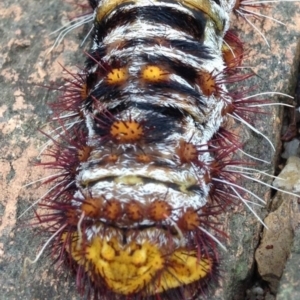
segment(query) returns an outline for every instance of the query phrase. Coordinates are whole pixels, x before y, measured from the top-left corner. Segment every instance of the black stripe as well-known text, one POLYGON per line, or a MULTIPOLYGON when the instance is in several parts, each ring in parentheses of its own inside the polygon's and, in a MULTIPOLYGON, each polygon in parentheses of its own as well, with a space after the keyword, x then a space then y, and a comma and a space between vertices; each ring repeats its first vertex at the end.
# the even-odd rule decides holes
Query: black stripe
POLYGON ((220 0, 213 0, 216 4, 220 5, 220 0))
POLYGON ((86 64, 85 65, 87 70, 88 70, 97 64, 97 62, 101 62, 102 58, 107 54, 107 47, 103 45, 97 45, 97 49, 90 52, 89 52, 86 60, 86 64))
POLYGON ((158 38, 137 38, 130 40, 125 41, 122 45, 122 49, 123 49, 140 45, 150 46, 163 46, 167 48, 170 48, 190 54, 200 59, 207 60, 213 58, 210 54, 209 48, 203 45, 203 44, 191 39, 182 40, 170 39, 162 40, 158 38))
POLYGON ((96 22, 95 27, 95 38, 98 43, 103 41, 104 37, 113 29, 134 22, 138 18, 151 23, 166 25, 186 33, 192 36, 198 40, 203 40, 204 36, 204 31, 206 23, 206 19, 204 14, 202 12, 198 12, 196 18, 189 15, 183 12, 179 11, 175 8, 168 7, 154 6, 136 7, 129 9, 123 10, 125 9, 117 10, 121 8, 119 6, 115 8, 116 13, 112 17, 108 17, 99 22, 96 22))
MULTIPOLYGON (((182 52, 192 55, 199 59, 203 60, 212 59, 210 52, 208 47, 204 46, 203 44, 191 39, 181 40, 175 40, 177 39, 169 40, 165 40, 161 41, 161 39, 155 38, 137 38, 135 39, 122 41, 119 50, 120 50, 141 45, 150 46, 148 47, 155 46, 161 46, 163 43, 163 47, 175 49, 182 52)), ((86 62, 86 68, 87 70, 91 68, 97 64, 96 62, 101 62, 102 58, 108 53, 107 49, 110 45, 99 45, 96 49, 89 53, 86 62)))
POLYGON ((169 43, 172 48, 175 48, 183 52, 187 53, 192 54, 192 55, 205 60, 213 58, 212 57, 208 47, 205 46, 192 40, 168 40, 169 43))
POLYGON ((119 101, 122 97, 126 96, 127 93, 124 92, 122 87, 117 86, 113 85, 110 85, 103 81, 94 91, 92 91, 86 101, 87 104, 86 107, 87 110, 92 111, 93 109, 93 103, 95 99, 96 99, 102 103, 110 103, 111 101, 112 105, 116 100, 119 101))
POLYGON ((124 91, 124 86, 121 85, 119 86, 107 84, 104 80, 94 91, 92 91, 86 101, 86 108, 91 111, 93 109, 92 107, 93 99, 98 99, 102 103, 113 104, 115 100, 120 101, 122 98, 124 102, 128 99, 141 96, 146 97, 147 95, 160 97, 161 96, 165 97, 166 99, 170 99, 170 105, 172 102, 172 93, 176 92, 184 97, 190 97, 194 99, 194 103, 191 105, 195 105, 200 109, 206 107, 206 103, 203 99, 203 95, 194 89, 174 81, 151 83, 147 83, 146 86, 139 86, 138 81, 136 86, 140 89, 140 93, 133 93, 130 91, 124 91))
POLYGON ((177 82, 171 81, 167 82, 162 82, 150 83, 146 86, 148 86, 147 92, 146 90, 144 94, 159 95, 163 95, 167 97, 171 95, 173 91, 183 95, 183 97, 186 96, 191 97, 197 100, 197 106, 201 105, 205 107, 205 101, 203 101, 203 96, 199 92, 192 88, 184 85, 177 82))
POLYGON ((173 106, 172 107, 168 106, 159 106, 156 104, 147 103, 139 102, 131 102, 129 106, 138 108, 138 109, 146 111, 151 112, 155 111, 156 112, 166 116, 170 116, 176 120, 180 122, 180 120, 184 117, 185 117, 184 113, 179 109, 173 106))
POLYGON ((145 136, 145 143, 153 143, 164 142, 169 136, 175 132, 179 134, 183 134, 182 122, 175 117, 178 113, 178 110, 171 108, 164 108, 163 111, 161 107, 157 107, 157 111, 153 110, 145 114, 145 126, 147 130, 147 134, 145 136), (175 113, 174 115, 171 113, 175 113))

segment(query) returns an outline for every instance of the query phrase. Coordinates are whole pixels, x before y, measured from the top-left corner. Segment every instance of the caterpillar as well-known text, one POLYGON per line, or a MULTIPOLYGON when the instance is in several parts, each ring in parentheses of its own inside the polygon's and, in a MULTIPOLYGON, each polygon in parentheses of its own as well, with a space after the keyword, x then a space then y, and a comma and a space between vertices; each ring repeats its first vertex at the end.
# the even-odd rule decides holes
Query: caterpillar
MULTIPOLYGON (((157 120, 153 120, 154 116, 156 115, 151 115, 147 118, 143 119, 136 118, 135 114, 126 108, 125 115, 126 117, 123 121, 121 117, 122 123, 118 120, 120 119, 113 119, 117 116, 120 118, 117 114, 118 113, 112 113, 106 108, 103 110, 108 113, 100 115, 105 118, 105 122, 101 121, 101 118, 95 118, 95 120, 97 120, 102 124, 106 124, 105 126, 101 125, 98 129, 101 133, 104 140, 106 140, 105 143, 110 143, 110 139, 114 141, 117 145, 121 145, 122 146, 127 144, 127 143, 131 145, 140 141, 140 139, 147 138, 147 136, 149 136, 149 140, 142 140, 143 143, 147 144, 147 143, 151 144, 151 145, 159 142, 164 143, 172 136, 170 132, 174 134, 178 132, 176 131, 180 131, 178 125, 176 124, 180 124, 179 120, 181 115, 177 116, 176 116, 176 120, 173 121, 175 122, 169 122, 176 128, 168 128, 169 132, 168 131, 168 135, 164 135, 160 136, 161 132, 163 133, 166 129, 167 128, 163 126, 167 126, 169 124, 165 124, 164 125, 165 121, 170 121, 171 116, 172 116, 175 115, 175 111, 172 111, 172 114, 166 116, 162 114, 162 118, 161 123, 157 122, 157 120), (122 135, 119 135, 117 126, 123 125, 121 124, 129 126, 127 125, 134 126, 132 127, 141 133, 139 133, 138 137, 133 137, 129 140, 124 140, 122 135), (157 132, 153 131, 156 127, 158 123, 161 126, 157 132), (109 125, 111 122, 111 127, 109 127, 109 133, 107 133, 108 129, 108 127, 104 127, 109 125), (151 120, 153 122, 153 126, 151 122, 151 120), (130 114, 126 115, 128 112, 130 114), (142 128, 141 132, 139 130, 142 128), (112 130, 115 128, 115 131, 112 130), (158 135, 158 137, 155 136, 158 135), (102 133, 104 132, 105 134, 102 133)), ((218 271, 217 270, 218 260, 219 262, 218 255, 219 255, 216 249, 216 246, 217 242, 210 236, 205 233, 205 231, 209 231, 204 228, 202 229, 204 229, 203 233, 198 232, 197 234, 202 238, 202 236, 206 236, 207 240, 207 242, 203 242, 203 246, 199 241, 196 247, 199 251, 199 249, 207 255, 208 256, 204 256, 206 260, 206 264, 200 268, 204 269, 203 273, 207 274, 211 274, 215 276, 217 276, 218 271), (213 264, 216 263, 216 265, 213 264)), ((76 249, 72 251, 75 253, 75 257, 72 257, 70 248, 77 246, 79 247, 83 247, 84 243, 84 237, 82 241, 81 239, 81 238, 73 236, 72 235, 68 238, 72 240, 67 243, 67 237, 59 234, 63 231, 59 231, 58 234, 61 240, 57 239, 59 240, 61 244, 51 245, 55 248, 53 249, 58 249, 59 252, 63 248, 64 254, 68 256, 68 254, 71 261, 73 258, 73 264, 70 264, 73 268, 75 264, 80 266, 79 261, 76 261, 76 256, 79 255, 83 255, 76 252, 76 249), (77 240, 76 243, 74 241, 73 243, 74 238, 77 240), (78 243, 78 241, 81 241, 81 243, 78 243), (68 244, 70 246, 65 246, 68 244), (54 247, 57 246, 57 248, 54 247), (79 245, 82 244, 81 246, 79 245)), ((146 297, 151 298, 154 294, 157 297, 169 297, 176 299, 176 297, 181 300, 183 297, 187 297, 189 296, 185 296, 185 292, 182 291, 181 287, 186 284, 189 284, 186 282, 181 282, 179 286, 174 288, 173 290, 173 286, 169 291, 166 286, 162 285, 161 289, 164 291, 166 290, 166 294, 163 294, 162 296, 156 295, 156 293, 153 287, 148 290, 147 289, 142 292, 140 291, 133 295, 130 294, 132 293, 127 294, 124 291, 123 293, 127 296, 123 296, 125 297, 129 296, 134 297, 146 297)), ((155 86, 155 82, 151 84, 157 88, 157 89, 166 90, 166 91, 169 89, 176 88, 172 85, 170 86, 167 84, 171 84, 167 81, 170 81, 175 80, 179 85, 182 81, 181 80, 189 80, 186 78, 184 78, 180 80, 178 77, 174 77, 173 75, 172 80, 167 77, 171 77, 172 71, 171 73, 169 69, 166 73, 166 70, 164 69, 159 68, 161 64, 158 64, 158 67, 153 65, 158 62, 155 60, 155 52, 153 55, 154 57, 144 58, 142 59, 148 59, 150 60, 152 64, 151 63, 152 70, 150 67, 150 71, 155 72, 159 70, 159 74, 163 73, 162 75, 158 75, 163 77, 163 81, 164 85, 162 86, 155 86)), ((170 207, 166 207, 166 212, 160 217, 170 220, 169 226, 172 227, 172 232, 169 233, 175 236, 179 236, 179 238, 185 239, 185 237, 189 235, 184 231, 186 225, 182 225, 171 213, 170 215, 170 207), (166 214, 168 218, 165 217, 166 214)), ((93 283, 96 279, 90 277, 91 281, 88 281, 87 286, 92 285, 98 289, 98 293, 103 297, 108 297, 106 298, 111 299, 115 293, 118 294, 118 292, 114 291, 112 287, 108 287, 106 283, 101 282, 101 285, 98 286, 93 283)), ((184 138, 183 140, 184 134, 182 133, 181 139, 179 139, 184 141, 180 143, 177 145, 180 151, 177 151, 177 157, 181 157, 180 156, 183 152, 186 156, 186 148, 182 153, 181 145, 186 145, 184 144, 187 140, 189 142, 188 143, 194 144, 192 138, 196 138, 193 135, 189 136, 186 141, 184 138)), ((211 151, 213 150, 208 151, 207 150, 208 154, 204 154, 205 150, 205 144, 207 144, 207 141, 203 143, 201 142, 197 145, 201 146, 200 149, 197 149, 197 155, 205 156, 210 157, 210 155, 212 155, 211 157, 214 157, 216 151, 211 151)), ((77 226, 80 230, 77 231, 79 235, 84 234, 84 230, 79 228, 84 224, 84 217, 80 220, 81 216, 76 216, 74 224, 71 225, 74 226, 75 233, 77 229, 77 226), (81 225, 78 227, 78 224, 81 225)), ((105 65, 104 64, 104 69, 103 72, 109 72, 104 77, 103 73, 104 78, 109 78, 109 73, 111 76, 110 80, 115 84, 114 80, 119 80, 114 77, 114 72, 117 72, 117 75, 122 76, 127 76, 129 75, 123 72, 119 73, 116 71, 110 73, 109 70, 109 66, 105 65), (108 68, 108 70, 106 69, 105 68, 108 68)), ((144 69, 140 71, 145 73, 142 74, 144 75, 138 74, 140 75, 136 76, 140 81, 141 78, 146 81, 142 84, 146 84, 148 79, 151 83, 151 79, 155 81, 151 74, 148 74, 147 71, 149 71, 147 68, 144 69)), ((85 206, 91 206, 91 203, 88 201, 85 202, 81 199, 77 199, 76 197, 77 200, 80 204, 75 205, 73 202, 70 202, 71 207, 73 204, 74 206, 73 208, 69 207, 68 209, 72 210, 73 209, 74 211, 74 207, 79 208, 81 204, 82 208, 83 207, 85 206)), ((168 67, 172 67, 175 69, 171 69, 174 73, 176 69, 177 68, 181 61, 176 61, 177 64, 172 65, 168 59, 168 63, 165 62, 165 59, 167 62, 167 57, 163 57, 163 60, 161 57, 161 62, 164 62, 168 67)), ((200 279, 202 280, 196 280, 200 282, 196 286, 197 294, 201 293, 202 286, 204 289, 205 281, 205 280, 200 279), (200 291, 197 290, 200 289, 200 291)), ((221 66, 222 64, 220 57, 220 52, 217 56, 215 53, 215 60, 211 57, 210 58, 207 52, 207 56, 205 59, 212 61, 210 62, 216 61, 220 61, 219 62, 221 66)), ((89 62, 92 66, 94 63, 94 67, 98 65, 98 57, 93 57, 90 52, 90 56, 89 62)), ((73 131, 70 131, 66 130, 66 135, 65 140, 63 136, 61 141, 65 142, 69 142, 69 135, 71 135, 73 131)), ((122 70, 123 66, 122 65, 123 61, 118 62, 118 58, 116 62, 117 67, 112 69, 122 70)), ((194 258, 196 257, 198 261, 200 256, 195 256, 193 248, 195 248, 195 244, 191 246, 191 250, 187 249, 192 253, 194 254, 190 257, 194 258)), ((64 211, 62 206, 58 207, 51 207, 51 205, 55 205, 55 201, 53 201, 53 202, 49 204, 50 208, 55 208, 61 211, 64 211)), ((150 204, 150 208, 146 208, 147 214, 147 216, 152 213, 153 214, 153 209, 150 204)), ((80 131, 78 136, 80 140, 81 141, 82 141, 86 138, 85 135, 86 133, 81 135, 80 131)), ((209 208, 208 212, 209 211, 211 211, 212 219, 215 215, 218 216, 216 211, 216 213, 213 212, 213 208, 209 208)), ((187 163, 183 160, 187 159, 183 156, 181 158, 181 164, 183 165, 187 163)), ((86 213, 88 213, 93 214, 93 210, 88 210, 91 208, 86 208, 85 214, 86 213)), ((178 255, 179 257, 186 254, 182 252, 176 252, 176 256, 178 255)), ((136 178, 125 178, 127 179, 130 185, 130 180, 133 180, 133 184, 136 180, 136 178)), ((108 209, 110 208, 106 208, 106 215, 110 215, 108 214, 113 212, 108 209)), ((154 220, 158 218, 158 217, 155 213, 152 216, 152 220, 154 220)), ((183 218, 183 213, 180 216, 184 219, 185 223, 191 219, 187 218, 183 218)), ((80 279, 84 278, 84 275, 78 272, 79 279, 80 279)), ((165 200, 168 194, 167 192, 163 192, 164 196, 163 200, 165 200)), ((145 157, 140 157, 141 160, 149 160, 149 156, 148 159, 145 155, 145 157)), ((207 225, 210 225, 214 224, 213 221, 207 221, 207 225)), ((75 147, 73 148, 79 148, 77 144, 69 144, 75 147)), ((220 122, 214 127, 218 127, 218 125, 222 122, 218 119, 217 123, 220 122)), ((145 150, 142 149, 146 147, 141 147, 143 155, 144 155, 145 150)), ((86 79, 87 83, 91 78, 87 79, 83 77, 85 82, 86 79)), ((117 218, 112 217, 114 224, 117 218)), ((213 39, 217 39, 215 34, 211 34, 213 35, 213 39)), ((180 70, 180 74, 184 74, 184 70, 180 70)), ((193 68, 197 68, 193 65, 192 65, 191 69, 191 73, 193 68)), ((216 50, 217 49, 220 50, 220 44, 218 48, 214 46, 216 50)), ((68 145, 64 144, 63 143, 60 147, 65 146, 65 147, 68 145)), ((150 246, 145 245, 146 250, 148 246, 152 250, 151 246, 150 246)), ((196 292, 192 291, 192 295, 193 297, 196 292)), ((119 84, 124 84, 124 82, 116 82, 119 84)), ((113 202, 113 205, 119 205, 115 202, 113 202)), ((181 207, 174 209, 179 211, 181 207)), ((147 89, 151 91, 149 86, 147 86, 147 89)), ((110 159, 114 160, 114 157, 110 157, 110 159)), ((211 226, 207 226, 209 227, 206 229, 211 229, 211 226)), ((211 18, 207 21, 212 22, 211 18)), ((89 118, 90 118, 90 115, 84 117, 89 118)), ((218 139, 213 140, 217 143, 218 139)), ((222 114, 221 115, 219 111, 219 119, 222 114)), ((224 204, 225 207, 229 206, 226 204, 224 204)), ((157 282, 154 286, 159 285, 157 282)), ((183 186, 183 190, 187 189, 183 186)), ((87 287, 86 293, 88 293, 88 289, 87 287)), ((204 43, 207 42, 204 38, 204 43)), ((220 68, 219 72, 223 71, 220 68)), ((125 256, 124 252, 122 257, 124 257, 125 256)), ((173 281, 172 285, 173 284, 177 285, 173 281)), ((222 34, 220 34, 220 39, 222 36, 222 34)), ((163 162, 160 162, 162 165, 163 167, 163 162)), ((132 212, 129 208, 129 212, 131 212, 132 214, 132 212)), ((85 271, 81 271, 78 269, 81 273, 85 271)), ((188 292, 189 289, 184 290, 188 292)), ((161 95, 161 97, 164 96, 165 98, 165 95, 161 95)), ((98 69, 101 69, 100 65, 98 69)), ((89 91, 85 91, 86 94, 89 91)), ((105 156, 108 156, 112 153, 108 153, 110 154, 105 156)), ((219 239, 222 239, 222 235, 221 233, 221 238, 219 239)), ((192 265, 196 265, 193 262, 192 265)), ((197 275, 202 277, 202 273, 201 275, 197 275)), ((188 86, 189 84, 184 83, 188 86)), ((153 18, 154 16, 156 14, 153 14, 153 18)), ((125 19, 125 21, 127 17, 126 15, 125 19)), ((171 48, 169 47, 171 46, 167 47, 165 48, 171 48)), ((204 59, 204 58, 201 57, 201 59, 204 59)), ((184 92, 184 90, 182 91, 179 92, 184 92)), ((189 260, 186 257, 187 261, 189 260)), ((175 30, 177 29, 173 29, 171 30, 175 30)), ((225 93, 226 95, 226 91, 225 89, 225 93)), ((100 109, 104 109, 102 108, 100 107, 100 109)), ((156 202, 152 203, 156 204, 156 202)), ((112 284, 111 282, 108 284, 112 284)), ((171 20, 167 20, 170 21, 171 23, 171 20)), ((92 67, 88 67, 91 68, 92 70, 92 67)), ((158 203, 160 204, 160 202, 157 202, 158 203)), ((218 44, 217 41, 216 44, 218 44)), ((221 44, 221 42, 218 43, 221 44)), ((206 70, 205 67, 204 70, 206 70)), ((124 127, 123 130, 125 130, 124 127)), ((176 151, 173 152, 176 153, 176 151)), ((208 191, 205 192, 208 193, 208 191)), ((161 223, 160 226, 162 226, 161 223)), ((57 236, 54 237, 57 238, 57 236)), ((87 247, 86 244, 85 247, 87 247)), ((198 252, 197 255, 199 255, 198 252)), ((82 265, 85 266, 85 264, 82 265)), ((206 277, 206 275, 203 276, 206 277)), ((135 39, 134 42, 136 41, 135 39)), ((159 84, 159 79, 158 82, 159 84)), ((202 197, 205 198, 207 197, 202 197)), ((189 211, 188 209, 187 212, 189 211)), ((46 218, 48 217, 47 215, 46 218)), ((198 226, 199 228, 199 223, 198 226)), ((138 228, 141 229, 143 228, 138 228)), ((146 230, 148 229, 143 229, 146 230)), ((161 230, 163 229, 158 229, 161 230)), ((200 262, 199 265, 200 267, 200 262)))

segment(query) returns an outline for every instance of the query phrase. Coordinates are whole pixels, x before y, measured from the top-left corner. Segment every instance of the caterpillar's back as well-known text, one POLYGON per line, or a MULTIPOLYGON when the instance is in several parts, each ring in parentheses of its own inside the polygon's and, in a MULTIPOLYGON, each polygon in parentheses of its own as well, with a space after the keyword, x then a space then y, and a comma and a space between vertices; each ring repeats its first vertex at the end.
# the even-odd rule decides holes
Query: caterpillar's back
POLYGON ((229 27, 229 17, 234 6, 234 1, 145 1, 90 1, 94 14, 93 43, 87 59, 86 67, 67 84, 63 95, 52 107, 56 118, 60 119, 60 139, 54 138, 50 154, 56 160, 45 165, 60 171, 53 178, 53 187, 40 206, 51 210, 39 216, 39 222, 50 224, 53 239, 51 246, 58 260, 66 262, 77 274, 77 286, 82 293, 104 299, 190 299, 202 294, 210 281, 216 281, 219 275, 219 257, 217 246, 224 248, 225 234, 220 223, 226 210, 240 200, 248 200, 244 188, 240 188, 237 174, 241 162, 236 156, 239 152, 240 142, 229 130, 228 122, 232 119, 249 122, 249 115, 256 100, 247 101, 243 90, 236 93, 227 90, 226 83, 242 79, 244 75, 233 74, 240 61, 235 59, 226 65, 224 61, 224 37, 229 27))

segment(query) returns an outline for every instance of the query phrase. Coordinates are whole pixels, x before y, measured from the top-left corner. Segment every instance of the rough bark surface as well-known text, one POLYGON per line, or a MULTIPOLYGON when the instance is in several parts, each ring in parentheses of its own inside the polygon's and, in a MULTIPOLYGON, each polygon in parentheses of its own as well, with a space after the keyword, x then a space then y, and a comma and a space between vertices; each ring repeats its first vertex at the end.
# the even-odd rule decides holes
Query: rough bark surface
MULTIPOLYGON (((63 72, 61 65, 76 72, 76 66, 82 66, 84 59, 83 49, 78 47, 86 32, 82 28, 66 36, 61 45, 51 53, 46 55, 54 40, 50 33, 60 27, 67 17, 76 15, 75 6, 62 0, 48 0, 24 1, 2 0, 0 4, 0 88, 1 92, 0 107, 1 194, 0 199, 0 299, 80 299, 75 287, 75 277, 62 267, 53 266, 51 258, 45 255, 34 265, 23 266, 25 257, 34 258, 49 236, 27 225, 33 214, 33 209, 20 219, 20 214, 48 190, 37 183, 24 188, 25 184, 36 181, 49 173, 41 168, 34 167, 40 148, 46 140, 38 130, 46 124, 50 113, 46 103, 55 99, 58 94, 52 90, 40 86, 62 83, 63 72)), ((264 91, 278 91, 291 94, 295 83, 295 66, 299 52, 300 4, 288 2, 274 5, 263 10, 266 15, 274 17, 287 24, 287 28, 268 20, 252 20, 264 33, 270 44, 269 49, 258 34, 241 18, 232 21, 247 51, 245 65, 250 66, 257 75, 243 84, 255 92, 264 91)), ((233 300, 245 299, 245 292, 255 268, 254 253, 259 241, 261 225, 244 207, 233 207, 223 218, 224 231, 229 232, 228 253, 220 252, 222 258, 220 283, 210 300, 233 300)), ((277 155, 280 150, 281 111, 274 107, 270 109, 268 115, 256 116, 255 120, 256 128, 268 135, 275 145, 277 153, 273 153, 268 143, 261 137, 248 130, 244 131, 246 151, 264 159, 273 161, 268 171, 272 173, 277 155)), ((256 183, 244 183, 242 184, 268 201, 270 194, 270 190, 256 183)), ((285 275, 281 288, 281 294, 290 287, 289 275, 285 275)), ((293 266, 299 263, 299 246, 289 263, 293 266)), ((285 97, 271 97, 276 101, 286 101, 285 97)), ((265 216, 268 210, 262 209, 260 215, 265 216)), ((238 125, 236 130, 242 132, 238 125)))

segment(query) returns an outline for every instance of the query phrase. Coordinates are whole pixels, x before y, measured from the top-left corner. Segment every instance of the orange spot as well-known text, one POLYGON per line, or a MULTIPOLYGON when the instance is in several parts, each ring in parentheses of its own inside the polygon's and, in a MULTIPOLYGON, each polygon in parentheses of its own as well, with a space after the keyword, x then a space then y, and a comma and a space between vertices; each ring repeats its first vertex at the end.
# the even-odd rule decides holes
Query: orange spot
POLYGON ((116 140, 121 143, 128 143, 135 142, 139 140, 140 140, 144 133, 143 131, 143 127, 140 123, 135 121, 130 120, 128 121, 115 121, 111 126, 110 133, 112 137, 116 140))
POLYGON ((185 141, 181 140, 177 149, 176 148, 176 152, 180 159, 181 163, 189 163, 193 161, 197 160, 198 156, 198 152, 195 145, 192 144, 185 141))
POLYGON ((107 82, 110 84, 119 84, 125 82, 128 78, 128 73, 126 68, 124 67, 120 68, 116 68, 111 70, 107 75, 107 82))
POLYGON ((136 157, 136 158, 138 162, 143 163, 149 163, 151 160, 149 156, 150 155, 143 154, 141 154, 136 157))
POLYGON ((178 226, 180 229, 187 230, 189 231, 194 230, 199 227, 201 222, 197 213, 194 209, 190 208, 185 212, 184 212, 182 216, 179 218, 178 222, 178 226))
POLYGON ((81 99, 83 99, 83 100, 87 98, 88 94, 88 88, 86 83, 85 82, 82 86, 80 93, 81 99))
POLYGON ((107 158, 107 162, 112 163, 116 163, 118 159, 118 156, 115 154, 110 154, 107 158))
POLYGON ((217 92, 217 88, 216 79, 210 73, 203 71, 202 71, 198 80, 198 83, 204 95, 207 96, 215 95, 217 92))
POLYGON ((111 201, 107 201, 103 210, 103 216, 108 219, 111 220, 115 220, 120 217, 122 213, 122 209, 121 204, 118 200, 109 200, 111 201))
POLYGON ((156 82, 158 82, 163 81, 168 79, 169 75, 167 71, 163 69, 158 66, 152 65, 147 65, 149 66, 145 66, 142 70, 142 72, 141 74, 143 79, 147 81, 156 82))
POLYGON ((154 220, 155 221, 160 221, 164 220, 169 216, 170 216, 172 212, 172 208, 171 205, 166 202, 162 200, 156 200, 150 204, 149 211, 148 211, 150 219, 154 220))
POLYGON ((86 162, 88 159, 92 150, 92 148, 88 146, 84 146, 83 148, 78 150, 78 158, 80 162, 86 162))
POLYGON ((102 215, 101 210, 102 212, 103 203, 103 199, 101 198, 89 198, 85 199, 81 206, 81 210, 83 211, 86 216, 93 218, 98 218, 102 215))
POLYGON ((142 205, 135 201, 130 201, 132 202, 127 203, 125 207, 125 212, 128 218, 133 221, 136 222, 141 221, 143 218, 143 210, 142 205))

